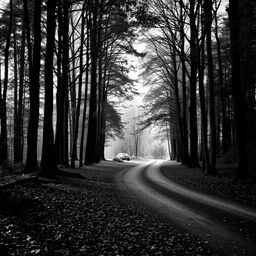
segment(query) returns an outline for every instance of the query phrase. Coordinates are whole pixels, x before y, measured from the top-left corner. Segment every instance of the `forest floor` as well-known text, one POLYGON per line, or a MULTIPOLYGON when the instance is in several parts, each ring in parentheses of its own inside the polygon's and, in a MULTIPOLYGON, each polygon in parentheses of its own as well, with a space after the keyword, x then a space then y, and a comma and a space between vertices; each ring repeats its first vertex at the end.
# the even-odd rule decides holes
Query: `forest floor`
MULTIPOLYGON (((3 181, 0 187, 0 255, 11 255, 222 255, 216 249, 209 248, 207 238, 202 239, 169 222, 142 205, 134 196, 129 195, 119 189, 115 181, 115 176, 123 170, 136 164, 130 163, 104 162, 97 165, 75 170, 65 169, 65 172, 73 175, 58 176, 51 179, 39 179, 20 176, 20 180, 27 182, 18 182, 6 186, 17 179, 17 175, 11 175, 3 181)), ((240 202, 255 207, 256 183, 233 181, 232 169, 221 167, 218 176, 214 177, 206 176, 198 169, 189 169, 182 167, 171 172, 167 175, 176 182, 210 194, 216 195, 240 202)))

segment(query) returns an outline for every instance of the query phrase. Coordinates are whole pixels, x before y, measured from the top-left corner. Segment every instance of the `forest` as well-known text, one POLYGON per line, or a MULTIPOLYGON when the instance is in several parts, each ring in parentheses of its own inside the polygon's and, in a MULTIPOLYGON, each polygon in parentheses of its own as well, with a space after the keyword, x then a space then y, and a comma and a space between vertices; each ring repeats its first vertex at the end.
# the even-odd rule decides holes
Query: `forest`
POLYGON ((252 0, 208 0, 177 0, 173 1, 159 0, 83 0, 9 0, 0 10, 0 140, 0 165, 22 164, 26 173, 37 171, 43 176, 49 176, 58 171, 59 166, 75 168, 95 164, 105 159, 104 148, 110 138, 122 137, 124 126, 119 108, 124 101, 130 101, 138 93, 134 81, 129 75, 129 70, 133 69, 128 60, 128 55, 133 55, 141 61, 141 77, 150 89, 144 99, 143 112, 139 127, 134 134, 148 127, 158 126, 165 135, 169 143, 170 158, 192 168, 199 167, 208 175, 217 175, 216 161, 220 157, 232 155, 236 165, 235 179, 248 179, 256 176, 256 164, 255 160, 256 146, 256 3, 252 0), (138 39, 147 44, 145 51, 139 53, 133 45, 138 39), (41 155, 38 160, 38 151, 41 155))

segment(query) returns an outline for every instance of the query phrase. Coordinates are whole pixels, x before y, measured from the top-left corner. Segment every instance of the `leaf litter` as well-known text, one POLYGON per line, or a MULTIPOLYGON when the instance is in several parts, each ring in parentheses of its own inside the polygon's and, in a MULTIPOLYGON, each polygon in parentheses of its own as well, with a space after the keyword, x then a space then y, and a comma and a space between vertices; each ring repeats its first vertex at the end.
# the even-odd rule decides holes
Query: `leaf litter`
POLYGON ((218 255, 203 241, 194 235, 173 226, 138 203, 117 190, 113 179, 114 175, 124 167, 123 165, 111 169, 111 165, 97 169, 97 165, 89 170, 78 170, 86 179, 63 177, 58 177, 57 181, 38 183, 30 182, 0 190, 0 247, 1 255, 81 255, 218 255))

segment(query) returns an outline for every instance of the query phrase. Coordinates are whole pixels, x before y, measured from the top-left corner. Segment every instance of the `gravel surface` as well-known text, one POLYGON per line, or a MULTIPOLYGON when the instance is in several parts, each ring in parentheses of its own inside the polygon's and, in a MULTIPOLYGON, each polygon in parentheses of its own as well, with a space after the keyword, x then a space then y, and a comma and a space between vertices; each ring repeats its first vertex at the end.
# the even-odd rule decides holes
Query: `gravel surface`
POLYGON ((116 186, 114 177, 120 171, 132 165, 127 163, 117 163, 105 162, 94 166, 75 171, 67 170, 71 173, 80 173, 84 178, 79 178, 63 176, 48 180, 32 181, 0 189, 0 249, 1 255, 81 255, 200 255, 222 255, 209 248, 207 240, 202 240, 192 234, 169 223, 162 218, 157 216, 134 198, 120 191, 116 186))

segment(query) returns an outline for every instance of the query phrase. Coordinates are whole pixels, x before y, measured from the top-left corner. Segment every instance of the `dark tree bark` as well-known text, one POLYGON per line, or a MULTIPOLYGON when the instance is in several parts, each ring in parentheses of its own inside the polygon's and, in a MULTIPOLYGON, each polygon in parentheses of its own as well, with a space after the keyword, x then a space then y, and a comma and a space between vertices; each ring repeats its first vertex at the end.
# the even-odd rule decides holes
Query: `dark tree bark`
MULTIPOLYGON (((41 0, 35 0, 34 3, 34 38, 33 55, 32 70, 30 78, 29 88, 30 102, 30 113, 28 129, 27 142, 27 156, 25 170, 27 172, 33 171, 38 169, 37 156, 37 145, 38 133, 39 111, 39 102, 40 80, 40 70, 41 38, 41 0)), ((30 38, 27 39, 30 41, 30 38)))
POLYGON ((175 135, 171 134, 170 137, 171 135, 171 141, 170 139, 171 145, 171 160, 173 160, 177 159, 177 152, 176 139, 175 135))
POLYGON ((58 30, 58 34, 57 65, 57 83, 56 104, 56 127, 55 142, 54 147, 55 149, 56 163, 60 165, 62 157, 62 152, 61 148, 63 148, 61 142, 63 140, 59 139, 63 136, 59 133, 59 123, 62 116, 61 115, 61 111, 63 108, 63 106, 61 108, 61 103, 63 104, 63 102, 61 102, 62 87, 62 70, 63 50, 63 11, 62 0, 58 0, 57 3, 57 14, 58 30))
POLYGON ((179 152, 177 156, 177 161, 181 161, 183 165, 184 164, 188 164, 187 159, 186 151, 184 151, 184 144, 183 140, 184 138, 183 136, 185 135, 183 129, 183 124, 181 114, 180 98, 179 91, 178 72, 177 62, 176 58, 177 54, 175 48, 172 51, 172 63, 173 69, 172 73, 173 79, 173 83, 175 99, 177 114, 177 121, 179 129, 176 129, 177 135, 177 143, 181 144, 179 145, 180 153, 178 149, 177 152, 179 152))
POLYGON ((14 141, 13 145, 14 151, 14 163, 17 163, 21 161, 21 157, 19 144, 20 140, 19 134, 18 111, 18 66, 17 45, 17 41, 16 36, 17 38, 16 25, 16 19, 14 16, 14 29, 13 44, 13 48, 14 68, 14 141))
MULTIPOLYGON (((68 98, 68 85, 69 63, 69 10, 70 6, 68 0, 63 0, 63 7, 59 1, 58 5, 58 15, 59 25, 60 25, 59 29, 63 28, 62 32, 63 36, 63 45, 61 63, 58 63, 59 65, 62 64, 62 72, 60 80, 58 84, 58 91, 57 118, 56 131, 55 144, 54 146, 57 164, 61 164, 65 166, 69 166, 68 153, 68 146, 66 142, 68 136, 67 132, 68 118, 68 106, 67 102, 68 98), (62 15, 61 8, 63 8, 63 23, 62 20, 62 15)), ((60 36, 58 40, 61 40, 60 36)))
MULTIPOLYGON (((64 121, 64 134, 63 139, 64 143, 63 156, 64 162, 63 160, 63 165, 65 166, 69 166, 69 96, 68 92, 66 92, 65 103, 64 121)), ((68 85, 68 79, 67 81, 67 87, 68 85)), ((67 73, 68 75, 68 71, 67 69, 67 73)))
MULTIPOLYGON (((106 134, 107 122, 107 118, 106 107, 105 107, 108 103, 108 98, 107 100, 108 95, 109 79, 110 78, 107 73, 108 70, 107 69, 109 58, 109 50, 107 46, 105 44, 103 47, 105 52, 104 53, 104 57, 105 61, 103 70, 102 83, 102 90, 103 98, 102 103, 101 122, 102 126, 101 124, 100 139, 101 137, 100 144, 100 160, 106 160, 105 155, 105 150, 106 134)), ((107 34, 107 32, 104 33, 107 34)))
POLYGON ((96 153, 95 158, 96 162, 100 162, 102 137, 103 116, 104 96, 104 91, 103 84, 104 86, 103 79, 103 65, 104 51, 107 49, 103 49, 103 43, 105 34, 102 28, 103 12, 103 6, 101 2, 98 16, 98 24, 99 24, 97 33, 98 51, 99 52, 98 57, 98 87, 97 91, 98 99, 97 123, 97 127, 96 146, 96 153))
POLYGON ((220 39, 218 33, 219 33, 219 29, 217 13, 217 7, 214 14, 215 27, 214 34, 215 34, 217 50, 218 62, 218 73, 219 79, 220 93, 221 117, 222 139, 221 144, 223 154, 224 153, 226 153, 228 149, 228 143, 230 143, 228 126, 228 122, 227 115, 225 94, 224 81, 224 77, 222 64, 221 47, 220 39))
POLYGON ((8 82, 9 64, 10 44, 12 31, 13 23, 13 2, 14 1, 10 0, 10 10, 8 26, 6 29, 7 31, 6 44, 4 54, 4 73, 5 75, 3 87, 3 92, 1 102, 1 126, 0 147, 0 164, 7 164, 8 160, 8 155, 7 134, 7 108, 6 106, 8 82))
POLYGON ((32 56, 32 51, 31 34, 30 24, 29 15, 28 6, 28 2, 27 0, 23 0, 24 12, 24 19, 26 28, 26 32, 27 52, 28 59, 29 73, 29 79, 32 80, 32 68, 33 63, 32 56))
MULTIPOLYGON (((77 84, 76 82, 77 78, 76 69, 76 59, 77 58, 73 57, 71 61, 72 70, 69 74, 70 85, 69 92, 70 101, 69 104, 69 120, 70 142, 69 142, 71 150, 70 151, 70 156, 71 158, 72 151, 74 134, 75 126, 76 106, 76 88, 77 84)), ((75 48, 76 42, 75 33, 72 32, 70 36, 70 46, 71 56, 75 56, 77 52, 75 48)), ((72 15, 71 15, 70 19, 72 30, 75 31, 76 27, 74 19, 72 15)))
POLYGON ((229 0, 229 7, 228 11, 230 24, 231 53, 232 75, 232 80, 231 78, 232 86, 232 91, 234 111, 235 126, 237 149, 238 147, 238 157, 236 177, 239 179, 244 179, 248 178, 249 174, 248 168, 247 145, 247 120, 246 97, 246 92, 241 83, 241 70, 240 47, 240 23, 239 6, 240 0, 229 0))
POLYGON ((185 24, 185 15, 183 5, 183 1, 181 0, 179 2, 180 7, 179 16, 180 27, 179 30, 180 41, 181 47, 180 46, 181 55, 180 53, 181 65, 181 71, 182 97, 181 103, 182 105, 182 111, 181 115, 182 121, 183 130, 182 139, 183 159, 184 164, 189 166, 190 164, 189 150, 188 141, 188 135, 187 114, 187 83, 186 70, 187 72, 186 65, 185 42, 185 36, 184 32, 185 24))
POLYGON ((169 132, 169 128, 166 124, 166 132, 167 140, 168 150, 169 160, 171 160, 171 150, 170 137, 169 132))
POLYGON ((22 28, 21 47, 20 60, 19 79, 19 84, 18 101, 17 120, 17 125, 16 129, 17 134, 17 138, 16 145, 17 152, 19 152, 20 156, 21 165, 22 165, 23 157, 23 146, 24 142, 23 133, 23 112, 24 104, 23 105, 24 96, 23 98, 24 92, 24 80, 25 60, 25 48, 26 32, 24 19, 23 18, 22 24, 22 28))
POLYGON ((190 1, 190 14, 189 12, 190 18, 190 60, 191 64, 190 77, 190 106, 189 110, 190 118, 190 163, 191 167, 199 167, 198 154, 198 143, 197 120, 197 101, 196 97, 197 79, 197 59, 196 36, 196 32, 197 34, 195 19, 196 19, 195 6, 195 0, 191 0, 193 1, 190 1))
POLYGON ((2 101, 2 65, 0 61, 0 122, 1 120, 2 112, 1 114, 2 105, 1 107, 2 101))
POLYGON ((44 112, 43 135, 43 143, 42 156, 39 174, 43 176, 50 176, 53 172, 57 170, 57 167, 54 154, 54 146, 53 123, 52 117, 53 113, 53 61, 55 41, 55 28, 56 24, 55 19, 55 13, 57 1, 55 0, 47 0, 47 40, 46 45, 45 68, 45 93, 44 112))
POLYGON ((101 134, 100 155, 100 160, 106 160, 105 155, 105 146, 106 134, 105 136, 106 132, 106 114, 105 110, 103 110, 102 117, 102 123, 101 134))
POLYGON ((69 125, 69 93, 68 95, 69 87, 69 35, 69 12, 71 5, 72 2, 68 0, 64 0, 64 25, 63 46, 63 85, 65 89, 64 92, 65 92, 64 107, 64 126, 63 139, 64 143, 63 154, 63 163, 65 166, 69 166, 69 131, 68 133, 69 125))
POLYGON ((200 46, 198 41, 198 64, 199 84, 199 96, 200 100, 201 116, 201 128, 202 148, 202 154, 203 160, 202 171, 206 171, 206 173, 209 173, 210 168, 210 164, 208 146, 208 131, 207 126, 208 128, 207 115, 205 97, 204 79, 205 61, 205 33, 204 28, 202 32, 202 37, 201 39, 202 41, 200 46))
POLYGON ((83 68, 83 58, 84 44, 85 32, 84 34, 85 26, 85 20, 86 18, 84 14, 85 12, 85 4, 84 2, 82 9, 82 19, 81 28, 80 47, 80 62, 79 73, 80 71, 79 77, 78 94, 78 98, 76 112, 75 127, 73 141, 72 147, 71 162, 71 168, 75 168, 75 161, 77 157, 77 143, 79 127, 80 110, 82 93, 83 75, 84 75, 83 68))
MULTIPOLYGON (((72 68, 73 66, 72 75, 72 81, 70 91, 70 106, 71 104, 70 113, 71 111, 70 118, 70 148, 72 149, 73 147, 73 141, 75 129, 76 117, 76 96, 77 98, 76 91, 76 70, 75 72, 76 65, 76 61, 74 57, 72 60, 72 68)), ((75 43, 76 45, 75 36, 73 32, 72 34, 72 38, 71 51, 74 56, 75 54, 75 43)), ((71 18, 72 27, 74 28, 76 26, 72 23, 74 23, 74 20, 71 18)), ((72 150, 70 152, 70 157, 72 153, 72 150)), ((77 155, 77 153, 75 154, 77 155)), ((77 156, 75 157, 77 158, 77 156)), ((76 151, 76 148, 75 149, 76 151)))
POLYGON ((256 157, 255 159, 256 151, 256 68, 255 70, 256 59, 256 2, 252 0, 242 0, 239 2, 240 6, 240 48, 241 70, 241 80, 242 86, 245 91, 246 95, 246 103, 247 111, 246 115, 247 121, 247 135, 248 159, 249 173, 254 176, 256 173, 255 165, 256 167, 256 157))
POLYGON ((208 174, 212 174, 212 175, 216 174, 216 131, 215 110, 215 101, 214 84, 213 69, 212 48, 211 30, 212 24, 212 1, 210 0, 205 0, 204 3, 205 20, 206 36, 207 59, 207 65, 208 69, 207 70, 209 86, 209 95, 210 117, 210 137, 211 135, 210 143, 211 147, 210 168, 208 174))
POLYGON ((183 160, 184 164, 188 165, 189 167, 190 163, 190 162, 188 150, 188 135, 187 116, 187 91, 186 72, 185 52, 185 42, 183 34, 181 37, 181 43, 182 55, 183 57, 181 58, 182 64, 182 115, 183 137, 183 160))
POLYGON ((89 119, 86 149, 85 156, 85 164, 87 165, 92 164, 96 162, 96 153, 97 131, 97 65, 98 61, 97 44, 98 21, 98 9, 96 8, 99 4, 99 0, 96 0, 89 4, 89 8, 92 8, 92 20, 90 37, 91 39, 90 45, 91 53, 91 81, 89 107, 89 119))
POLYGON ((88 9, 86 12, 87 22, 87 26, 86 37, 87 35, 86 42, 86 63, 85 82, 85 86, 84 103, 83 116, 82 123, 82 127, 80 145, 80 150, 79 155, 80 153, 79 160, 79 166, 82 167, 83 165, 83 158, 84 144, 85 126, 86 117, 87 105, 88 90, 89 74, 89 64, 90 58, 89 54, 90 42, 90 34, 91 18, 89 14, 88 16, 88 9))

